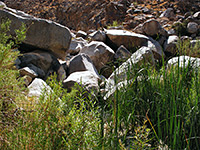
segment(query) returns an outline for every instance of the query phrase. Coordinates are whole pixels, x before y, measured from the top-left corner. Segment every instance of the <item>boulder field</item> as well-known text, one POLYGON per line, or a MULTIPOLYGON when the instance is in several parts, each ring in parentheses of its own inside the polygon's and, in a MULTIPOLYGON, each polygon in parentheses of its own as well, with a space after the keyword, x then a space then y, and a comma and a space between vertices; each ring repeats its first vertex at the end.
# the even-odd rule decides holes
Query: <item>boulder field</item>
MULTIPOLYGON (((199 58, 194 58, 200 56, 187 53, 189 56, 177 56, 177 44, 183 42, 188 41, 191 49, 197 45, 199 45, 198 49, 200 49, 200 11, 196 11, 199 7, 199 3, 190 3, 195 13, 186 12, 182 16, 183 10, 178 7, 175 9, 172 7, 160 9, 158 13, 153 7, 150 9, 148 4, 141 4, 136 6, 134 2, 129 1, 109 2, 99 1, 99 8, 96 1, 92 1, 90 5, 97 9, 95 13, 101 10, 103 14, 99 13, 99 19, 96 15, 97 23, 83 22, 76 22, 80 17, 74 18, 74 21, 66 23, 63 17, 63 22, 56 20, 60 18, 47 20, 45 16, 39 15, 31 16, 36 12, 23 9, 28 13, 5 6, 11 6, 8 0, 4 3, 0 1, 0 23, 6 19, 11 20, 11 24, 9 34, 14 37, 16 29, 20 28, 23 23, 27 29, 26 39, 22 43, 18 49, 21 54, 15 62, 16 68, 19 69, 20 76, 25 79, 25 86, 30 89, 29 95, 38 96, 41 94, 41 87, 36 86, 42 86, 47 87, 48 85, 44 84, 46 79, 53 73, 57 73, 57 79, 63 83, 63 88, 70 90, 77 83, 83 86, 89 91, 93 90, 96 91, 101 90, 101 85, 105 84, 104 88, 109 94, 104 98, 105 100, 111 96, 116 86, 127 82, 126 73, 131 66, 140 68, 146 65, 150 65, 154 67, 158 66, 163 59, 166 63, 166 69, 177 64, 177 60, 181 59, 181 65, 185 60, 187 65, 191 59, 195 68, 199 67, 199 58), (104 26, 107 24, 98 25, 103 23, 103 15, 105 12, 104 21, 110 20, 113 26, 104 26), (120 24, 114 24, 115 21, 123 22, 120 24), (117 83, 115 81, 115 76, 119 79, 117 83), (44 17, 43 19, 35 17, 36 16, 44 17), (105 10, 100 8, 103 4, 105 10)), ((77 17, 74 15, 70 16, 64 11, 60 12, 59 8, 56 13, 62 13, 66 17, 77 17)), ((61 6, 52 2, 50 5, 60 8, 61 6)), ((50 17, 54 9, 53 7, 48 14, 50 17)), ((70 7, 65 9, 72 11, 76 9, 70 7)), ((39 4, 39 0, 34 3, 39 4)), ((14 0, 13 4, 17 4, 14 0)))

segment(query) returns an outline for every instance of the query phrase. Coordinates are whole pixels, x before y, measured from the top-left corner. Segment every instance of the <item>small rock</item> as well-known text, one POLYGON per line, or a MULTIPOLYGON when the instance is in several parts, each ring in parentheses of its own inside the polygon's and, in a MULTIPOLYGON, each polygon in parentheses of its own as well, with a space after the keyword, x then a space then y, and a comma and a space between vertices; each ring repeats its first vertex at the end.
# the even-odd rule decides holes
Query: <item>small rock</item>
POLYGON ((174 20, 176 16, 175 16, 173 8, 169 8, 163 12, 160 16, 161 17, 165 17, 171 19, 169 20, 174 20))
POLYGON ((52 90, 50 86, 48 86, 46 82, 41 79, 37 78, 35 78, 32 83, 28 86, 29 92, 28 91, 28 96, 31 97, 33 96, 38 98, 44 93, 46 95, 50 93, 51 91, 52 93, 52 90))
POLYGON ((115 54, 115 59, 121 59, 119 60, 124 59, 122 60, 127 59, 132 55, 122 44, 117 50, 115 54))
POLYGON ((200 11, 197 12, 192 16, 196 19, 200 19, 200 11))
POLYGON ((106 40, 106 35, 104 31, 99 30, 97 31, 96 31, 90 34, 89 35, 93 41, 98 41, 105 42, 106 40))
POLYGON ((38 75, 35 71, 28 67, 23 67, 25 68, 20 69, 19 72, 21 76, 23 76, 27 75, 31 77, 31 78, 35 78, 39 76, 38 75))
POLYGON ((179 39, 179 37, 175 35, 171 35, 173 36, 169 36, 167 40, 164 45, 164 52, 170 53, 171 55, 175 55, 177 51, 177 43, 179 39))

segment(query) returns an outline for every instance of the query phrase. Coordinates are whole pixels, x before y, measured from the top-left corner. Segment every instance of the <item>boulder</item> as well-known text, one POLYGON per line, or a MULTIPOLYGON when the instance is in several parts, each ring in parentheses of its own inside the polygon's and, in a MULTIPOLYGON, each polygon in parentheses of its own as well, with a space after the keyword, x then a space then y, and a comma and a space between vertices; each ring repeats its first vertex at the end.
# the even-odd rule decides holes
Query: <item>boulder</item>
POLYGON ((28 86, 29 91, 28 94, 29 97, 35 97, 39 98, 43 94, 45 95, 50 93, 51 91, 52 93, 52 90, 50 86, 48 86, 46 82, 41 79, 37 78, 35 78, 32 83, 28 86))
POLYGON ((117 47, 121 47, 119 46, 124 45, 128 50, 132 52, 133 50, 134 52, 136 48, 143 46, 147 46, 148 41, 148 37, 147 37, 143 35, 139 34, 124 30, 106 30, 106 34, 110 41, 116 45, 117 47))
POLYGON ((74 72, 86 71, 90 71, 98 75, 98 73, 92 61, 88 55, 83 53, 81 53, 77 55, 72 58, 69 63, 69 74, 70 74, 74 72))
POLYGON ((198 69, 200 66, 200 58, 198 58, 187 56, 180 56, 178 57, 174 57, 170 59, 167 63, 167 68, 169 69, 173 66, 178 66, 178 64, 180 68, 188 67, 188 65, 192 66, 193 69, 198 69))
POLYGON ((143 65, 145 65, 150 64, 154 66, 155 64, 155 59, 154 59, 152 50, 150 48, 143 46, 134 53, 132 55, 128 60, 121 65, 112 73, 108 79, 109 81, 108 86, 116 84, 114 80, 116 75, 117 80, 117 84, 118 83, 122 81, 125 81, 127 78, 127 72, 134 68, 134 69, 139 68, 143 65))
POLYGON ((65 59, 66 55, 66 51, 68 50, 70 43, 71 39, 71 35, 70 30, 66 27, 52 21, 36 18, 21 11, 16 10, 6 7, 2 8, 4 9, 0 9, 0 20, 7 18, 11 20, 10 33, 11 35, 15 36, 15 29, 19 29, 22 25, 23 24, 25 24, 27 28, 26 37, 26 39, 22 42, 28 45, 34 47, 51 51, 58 57, 62 59, 65 59))
POLYGON ((100 71, 101 67, 102 68, 108 63, 112 61, 113 61, 113 60, 115 53, 111 48, 102 42, 94 41, 93 41, 88 44, 84 46, 80 52, 80 53, 84 53, 88 55, 92 61, 97 70, 100 71))
POLYGON ((199 28, 197 23, 193 22, 189 22, 187 26, 187 31, 192 34, 197 33, 199 28))
POLYGON ((100 79, 97 75, 90 71, 82 71, 78 72, 75 72, 69 75, 66 80, 63 81, 63 88, 65 88, 69 90, 73 87, 75 83, 77 83, 81 85, 87 89, 88 90, 92 90, 92 89, 94 90, 99 88, 99 83, 100 79))
POLYGON ((172 55, 175 55, 177 52, 177 43, 179 39, 179 37, 175 35, 171 35, 173 36, 169 36, 167 40, 164 44, 164 52, 166 52, 172 55))

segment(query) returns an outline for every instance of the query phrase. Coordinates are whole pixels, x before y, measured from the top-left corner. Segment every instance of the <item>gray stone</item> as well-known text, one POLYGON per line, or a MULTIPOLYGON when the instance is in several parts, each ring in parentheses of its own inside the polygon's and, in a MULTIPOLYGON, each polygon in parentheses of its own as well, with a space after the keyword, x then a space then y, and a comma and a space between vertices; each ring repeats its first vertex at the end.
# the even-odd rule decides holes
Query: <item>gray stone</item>
POLYGON ((138 68, 142 65, 150 64, 154 66, 155 64, 155 59, 154 59, 152 50, 149 48, 144 46, 142 47, 134 53, 132 55, 129 59, 117 68, 110 76, 108 80, 109 80, 108 86, 112 85, 112 87, 115 83, 114 78, 115 80, 115 75, 117 79, 118 79, 117 82, 118 83, 127 79, 127 74, 128 70, 133 68, 138 68))
POLYGON ((35 97, 39 98, 44 92, 44 95, 46 95, 50 93, 51 91, 52 93, 52 88, 51 90, 50 86, 48 86, 46 82, 41 79, 37 78, 35 78, 32 83, 28 86, 29 91, 28 94, 29 97, 35 97))
POLYGON ((164 55, 163 49, 159 43, 160 42, 158 42, 155 40, 151 38, 149 38, 148 44, 148 48, 150 48, 153 53, 155 59, 160 60, 162 60, 162 58, 165 58, 165 53, 164 55))
POLYGON ((192 34, 197 33, 197 32, 199 28, 197 23, 193 22, 189 22, 187 26, 187 31, 192 34))
POLYGON ((127 58, 131 57, 132 54, 126 49, 126 46, 125 48, 122 44, 117 50, 115 54, 115 59, 121 59, 119 60, 129 59, 127 58))
POLYGON ((169 20, 174 20, 176 16, 175 16, 173 8, 166 8, 168 9, 164 11, 160 16, 161 17, 165 17, 171 19, 169 20))
POLYGON ((70 42, 70 46, 67 52, 70 54, 74 55, 79 53, 80 51, 83 47, 84 46, 88 43, 84 40, 85 39, 79 38, 75 39, 72 39, 71 44, 70 42))
POLYGON ((86 71, 90 71, 97 75, 98 77, 98 73, 92 61, 88 55, 83 53, 81 53, 75 56, 70 60, 69 67, 69 74, 73 73, 74 72, 86 71))
POLYGON ((99 83, 100 79, 97 75, 90 71, 82 71, 78 72, 75 72, 69 75, 66 80, 63 81, 63 88, 65 88, 69 90, 73 87, 75 83, 77 83, 81 85, 87 89, 88 90, 97 90, 99 87, 99 83))
POLYGON ((148 41, 148 37, 143 35, 128 31, 124 30, 106 30, 106 34, 111 41, 118 47, 121 47, 119 46, 123 45, 130 51, 142 46, 147 46, 148 41))
POLYGON ((200 58, 196 58, 188 56, 180 56, 178 57, 174 57, 167 62, 167 68, 169 69, 173 66, 178 66, 178 64, 180 68, 184 68, 188 67, 188 65, 192 66, 193 69, 198 69, 200 66, 200 58))
POLYGON ((101 67, 102 68, 108 63, 112 61, 113 61, 113 60, 115 53, 111 48, 102 42, 94 41, 91 42, 85 46, 84 46, 80 52, 80 53, 84 53, 88 55, 92 61, 97 70, 100 71, 101 67))
POLYGON ((31 64, 32 64, 44 71, 45 73, 46 74, 52 65, 53 59, 52 60, 52 55, 46 52, 40 51, 33 51, 35 52, 26 53, 19 57, 19 58, 21 62, 20 66, 23 67, 25 67, 31 64))
POLYGON ((15 36, 15 29, 18 29, 23 25, 21 24, 25 24, 27 28, 26 38, 23 42, 28 45, 39 48, 52 51, 56 56, 62 59, 65 59, 66 55, 66 51, 68 50, 70 43, 71 39, 71 35, 70 30, 66 27, 52 21, 36 18, 21 11, 16 10, 6 7, 4 9, 0 9, 0 20, 4 19, 2 18, 7 18, 11 20, 10 33, 11 35, 15 36))
POLYGON ((106 40, 106 35, 104 31, 99 30, 94 32, 90 34, 89 33, 89 37, 94 41, 98 41, 105 42, 106 40))
POLYGON ((167 52, 171 54, 171 55, 175 55, 177 51, 177 43, 179 39, 179 37, 175 35, 171 35, 173 36, 169 36, 167 40, 164 45, 164 52, 167 52))
POLYGON ((159 34, 164 36, 168 36, 167 31, 162 27, 158 21, 154 19, 149 19, 151 20, 146 20, 148 21, 144 22, 143 27, 143 31, 146 35, 150 36, 154 36, 159 35, 159 34))

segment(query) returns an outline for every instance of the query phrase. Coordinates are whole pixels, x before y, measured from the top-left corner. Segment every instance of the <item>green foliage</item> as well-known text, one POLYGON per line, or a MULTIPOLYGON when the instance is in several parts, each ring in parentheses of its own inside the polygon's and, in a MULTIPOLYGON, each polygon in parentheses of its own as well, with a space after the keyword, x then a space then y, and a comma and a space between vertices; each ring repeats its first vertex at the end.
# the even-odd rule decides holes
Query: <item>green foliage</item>
MULTIPOLYGON (((10 149, 26 149, 24 148, 33 149, 94 149, 98 149, 98 140, 100 136, 99 125, 100 122, 97 110, 91 102, 93 102, 90 99, 84 98, 79 94, 83 92, 82 90, 78 95, 77 90, 73 89, 71 93, 67 93, 67 91, 61 87, 61 82, 56 82, 56 76, 52 76, 48 81, 49 85, 53 88, 50 94, 46 94, 44 89, 44 95, 40 97, 39 102, 34 104, 34 109, 29 112, 24 112, 21 119, 19 121, 19 126, 13 131, 15 132, 8 134, 12 141, 12 145, 10 145, 10 149), (19 140, 14 140, 17 138, 19 140)), ((78 87, 80 89, 82 88, 78 87)))
MULTIPOLYGON (((7 133, 12 132, 13 128, 16 124, 19 107, 18 108, 19 101, 20 103, 24 99, 24 94, 25 90, 23 86, 23 81, 16 78, 20 75, 19 74, 17 70, 15 70, 14 63, 17 58, 19 54, 19 52, 15 50, 12 49, 15 45, 14 41, 11 40, 11 36, 7 35, 11 21, 8 20, 3 22, 0 26, 0 80, 0 111, 0 138, 1 138, 0 142, 0 146, 4 146, 8 144, 9 144, 7 133)), ((16 37, 16 39, 18 43, 25 38, 25 32, 21 32, 21 29, 19 29, 17 34, 19 34, 24 37, 19 39, 16 37)))

